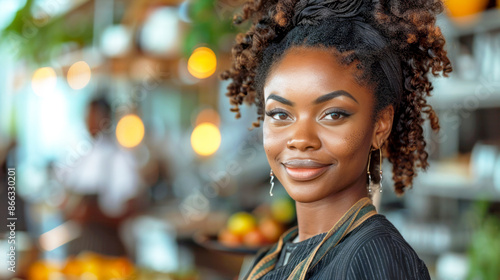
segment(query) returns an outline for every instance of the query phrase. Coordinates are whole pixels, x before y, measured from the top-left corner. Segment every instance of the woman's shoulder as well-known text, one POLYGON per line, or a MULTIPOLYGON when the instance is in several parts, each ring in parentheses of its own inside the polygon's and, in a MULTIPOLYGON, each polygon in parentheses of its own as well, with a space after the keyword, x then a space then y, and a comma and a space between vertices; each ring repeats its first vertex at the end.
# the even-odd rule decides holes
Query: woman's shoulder
POLYGON ((344 240, 352 242, 366 242, 383 237, 392 239, 392 241, 396 243, 395 245, 405 247, 411 247, 405 240, 399 231, 383 214, 377 214, 369 218, 358 227, 348 234, 344 240))
POLYGON ((344 275, 338 279, 430 279, 427 268, 425 264, 390 221, 386 219, 383 215, 378 214, 369 218, 358 227, 347 235, 342 242, 338 244, 332 255, 339 256, 331 258, 331 263, 323 267, 327 270, 328 266, 336 266, 335 275, 339 276, 338 272, 344 275))

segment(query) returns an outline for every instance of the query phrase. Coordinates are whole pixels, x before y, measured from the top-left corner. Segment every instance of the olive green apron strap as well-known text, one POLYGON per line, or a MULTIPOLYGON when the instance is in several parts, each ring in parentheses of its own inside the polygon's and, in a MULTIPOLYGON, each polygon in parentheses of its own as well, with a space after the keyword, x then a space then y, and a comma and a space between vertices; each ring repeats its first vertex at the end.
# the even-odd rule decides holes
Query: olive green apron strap
POLYGON ((301 280, 305 279, 307 272, 311 269, 325 256, 328 251, 332 249, 350 232, 367 219, 377 213, 369 198, 363 198, 354 204, 332 228, 327 233, 323 239, 309 256, 301 262, 300 262, 287 279, 290 280, 301 280))

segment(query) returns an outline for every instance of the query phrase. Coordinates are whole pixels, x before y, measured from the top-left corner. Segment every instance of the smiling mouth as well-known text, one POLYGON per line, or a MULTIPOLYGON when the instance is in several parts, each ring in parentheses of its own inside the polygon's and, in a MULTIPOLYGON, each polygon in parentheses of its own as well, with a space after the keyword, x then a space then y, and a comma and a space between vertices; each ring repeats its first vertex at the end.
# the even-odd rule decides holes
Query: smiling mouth
POLYGON ((307 181, 312 180, 317 178, 327 171, 331 164, 324 164, 310 160, 290 160, 292 161, 284 162, 283 164, 288 175, 293 179, 297 181, 307 181))

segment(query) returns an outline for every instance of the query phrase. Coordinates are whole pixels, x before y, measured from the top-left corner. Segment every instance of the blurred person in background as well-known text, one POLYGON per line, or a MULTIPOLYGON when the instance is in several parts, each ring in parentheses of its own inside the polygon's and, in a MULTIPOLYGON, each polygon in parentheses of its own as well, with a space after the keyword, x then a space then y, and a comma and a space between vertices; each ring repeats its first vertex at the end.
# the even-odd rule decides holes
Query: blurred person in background
POLYGON ((233 51, 233 65, 220 77, 231 80, 227 93, 233 106, 230 110, 239 114, 239 107, 243 102, 257 105, 259 116, 256 127, 263 121, 263 143, 271 170, 271 183, 275 175, 296 203, 298 226, 284 233, 276 244, 260 250, 245 279, 430 279, 427 267, 390 221, 376 211, 371 199, 373 193, 382 189, 382 160, 385 155, 393 165, 394 191, 401 196, 411 185, 418 168, 425 169, 428 165, 422 126, 424 117, 428 118, 434 131, 440 129, 437 116, 425 98, 433 90, 428 75, 448 74, 452 69, 444 47, 445 40, 435 23, 437 14, 443 11, 443 4, 437 0, 405 1, 332 0, 324 1, 259 1, 249 0, 243 8, 243 15, 235 17, 236 24, 248 20, 253 23, 248 33, 238 35, 233 51))
POLYGON ((142 189, 143 184, 133 155, 128 151, 118 145, 114 134, 111 128, 112 113, 110 105, 104 97, 99 97, 92 100, 88 106, 86 121, 87 128, 93 139, 93 146, 89 153, 78 160, 66 173, 63 182, 70 194, 64 206, 67 218, 76 221, 82 225, 82 235, 68 244, 68 255, 75 255, 82 251, 87 250, 105 255, 116 256, 126 255, 126 251, 119 234, 119 226, 127 218, 138 210, 139 202, 138 196, 143 194, 142 189))

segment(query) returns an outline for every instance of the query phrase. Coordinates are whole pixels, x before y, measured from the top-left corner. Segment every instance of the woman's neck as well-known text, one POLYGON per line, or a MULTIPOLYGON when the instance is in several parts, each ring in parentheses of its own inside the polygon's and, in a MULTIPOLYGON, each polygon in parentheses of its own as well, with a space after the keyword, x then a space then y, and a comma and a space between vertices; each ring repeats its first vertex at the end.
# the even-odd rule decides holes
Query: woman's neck
POLYGON ((352 187, 341 192, 318 201, 303 203, 305 202, 296 202, 296 208, 298 224, 298 232, 299 242, 310 238, 321 233, 328 232, 342 217, 356 202, 367 195, 366 189, 357 187, 352 187))

